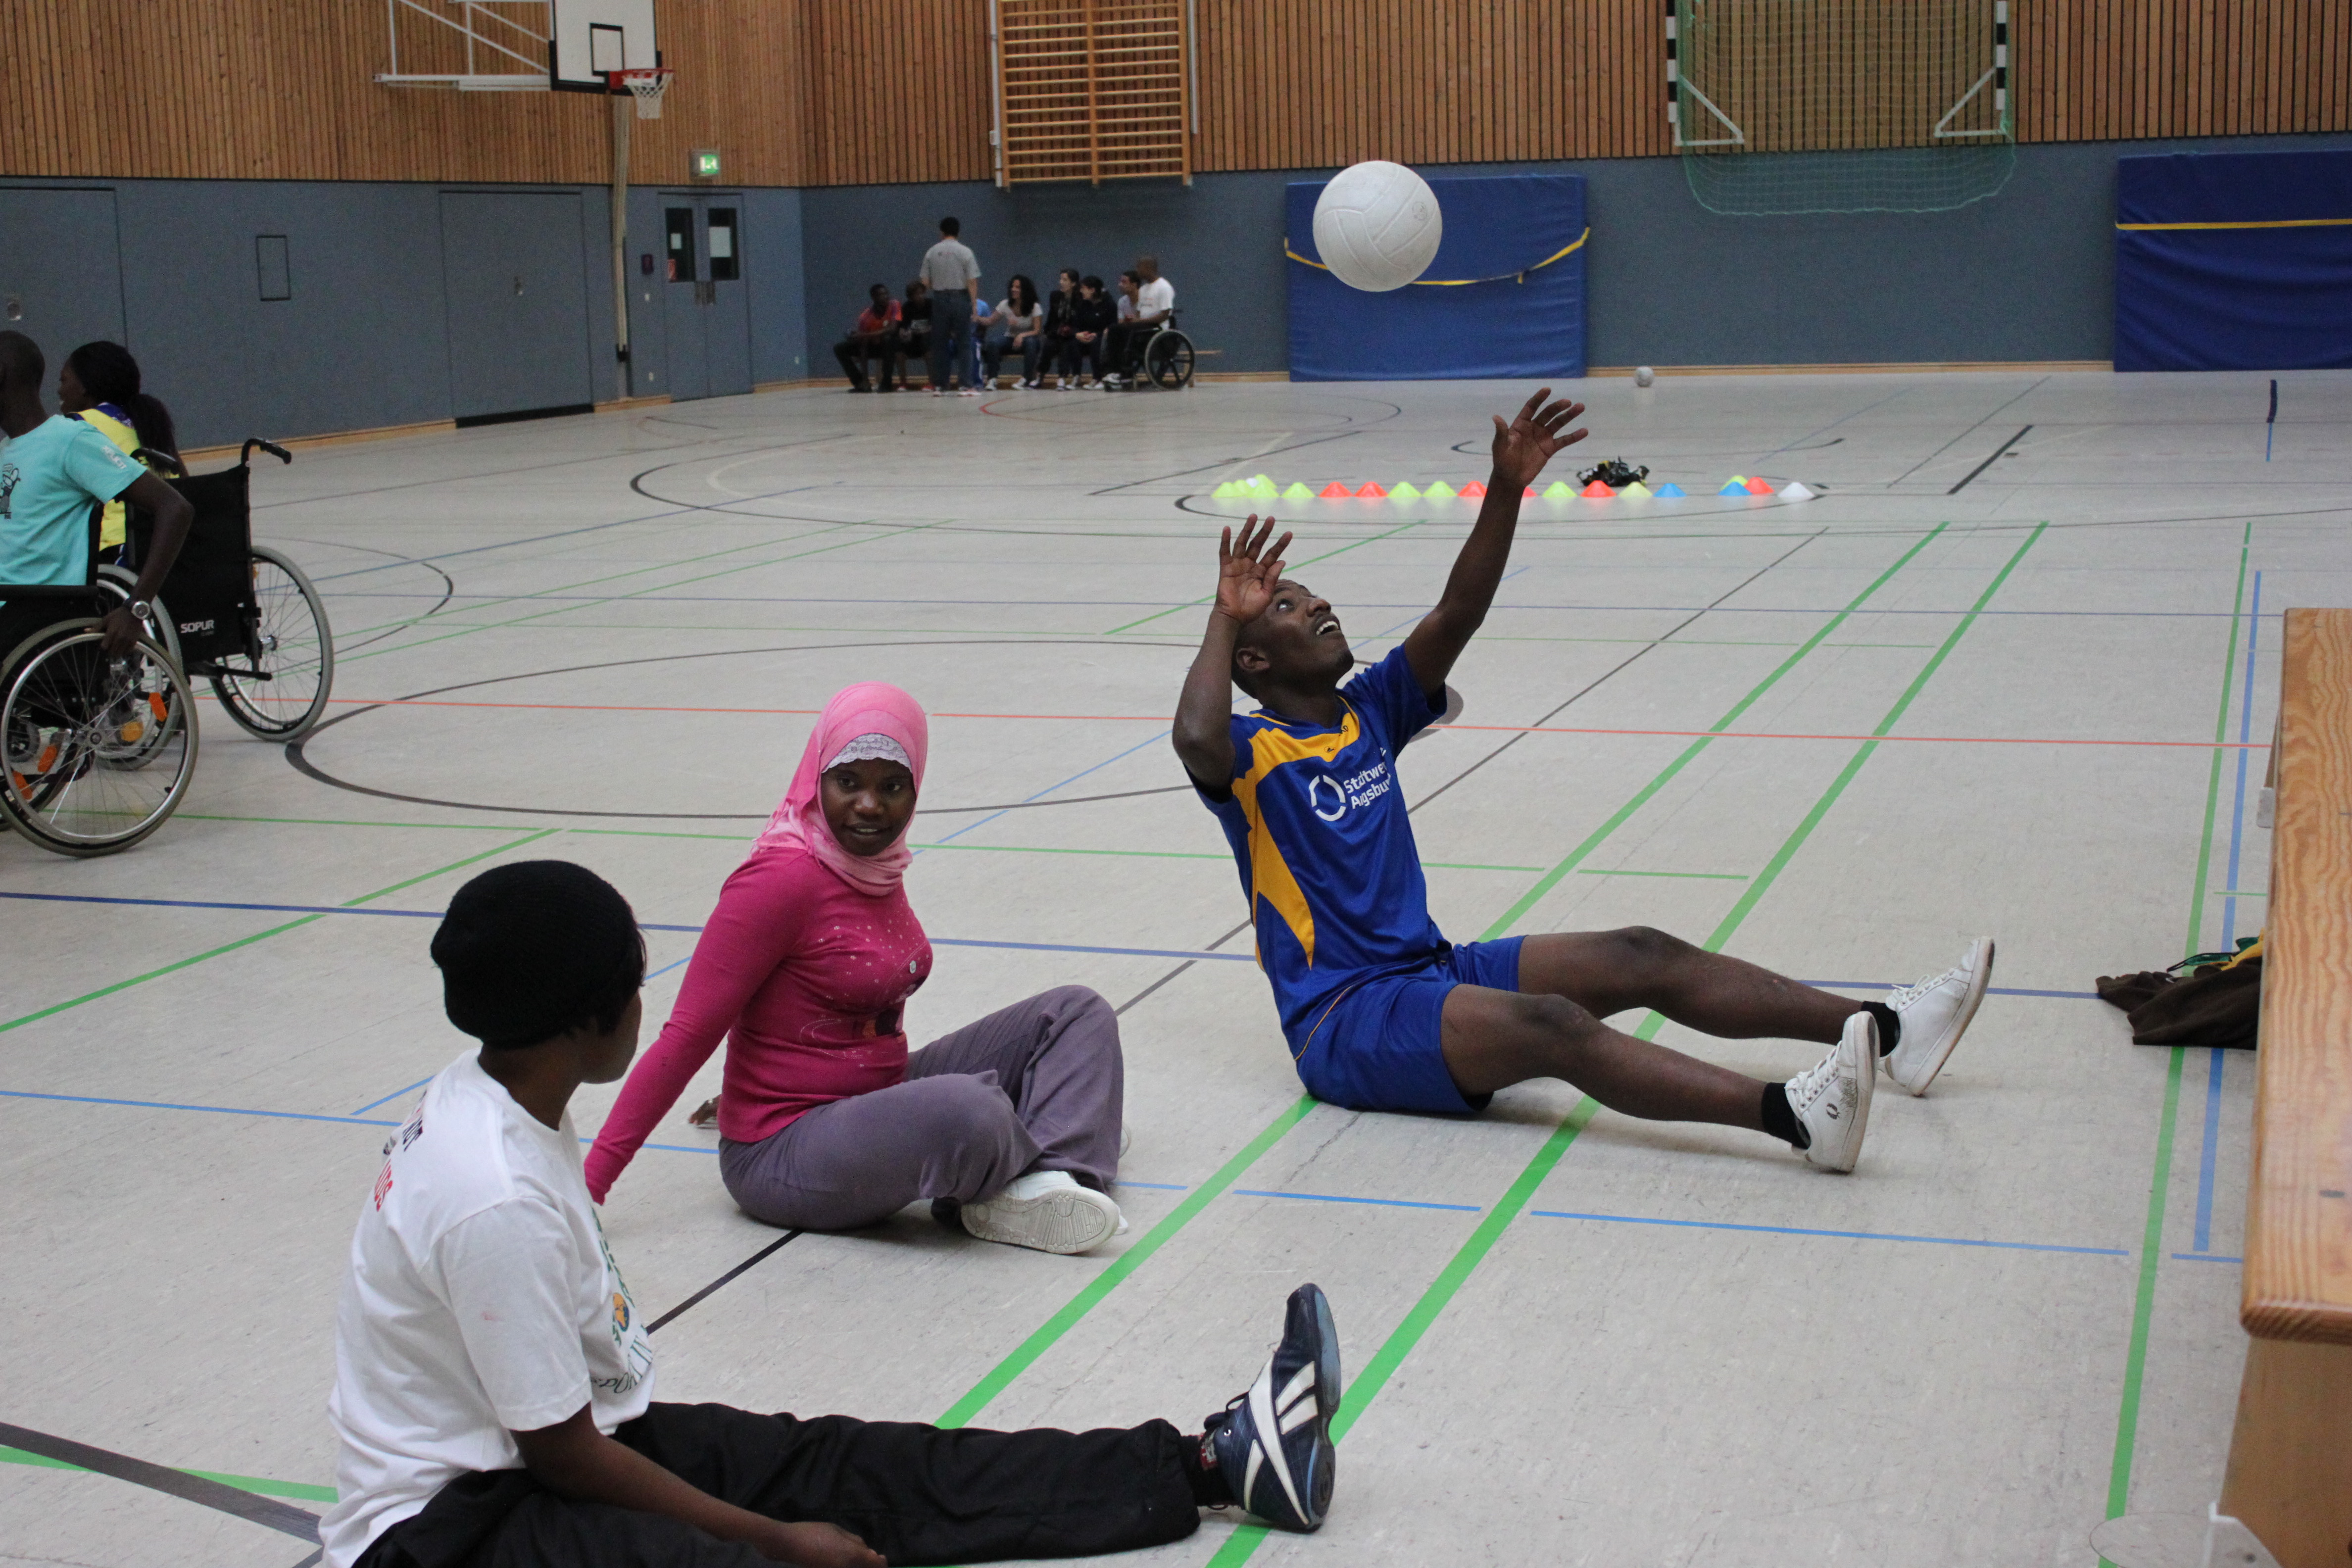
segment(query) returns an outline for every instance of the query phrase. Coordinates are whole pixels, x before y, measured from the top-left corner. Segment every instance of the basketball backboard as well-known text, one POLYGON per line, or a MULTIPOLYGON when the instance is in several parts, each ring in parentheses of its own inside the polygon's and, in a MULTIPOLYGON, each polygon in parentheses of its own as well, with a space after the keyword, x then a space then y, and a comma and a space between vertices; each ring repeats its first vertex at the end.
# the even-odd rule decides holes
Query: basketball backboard
POLYGON ((552 37, 550 84, 555 90, 608 91, 607 72, 649 68, 661 64, 656 35, 655 0, 551 0, 552 37))

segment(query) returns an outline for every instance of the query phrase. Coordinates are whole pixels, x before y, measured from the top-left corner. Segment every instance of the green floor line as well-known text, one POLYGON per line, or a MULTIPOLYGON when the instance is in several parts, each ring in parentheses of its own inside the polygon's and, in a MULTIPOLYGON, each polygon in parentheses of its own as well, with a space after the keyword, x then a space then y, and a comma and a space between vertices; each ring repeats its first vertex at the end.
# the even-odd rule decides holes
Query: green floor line
POLYGON ((2048 527, 2045 523, 2037 526, 2008 560, 1872 731, 1872 738, 1862 743, 1832 784, 1742 893, 1704 945, 1708 952, 1718 952, 1778 878, 1915 700, 2048 527))
MULTIPOLYGON (((1715 737, 1708 734, 1694 740, 1630 800, 1541 878, 1478 939, 1496 940, 1525 914, 1709 745, 1715 737)), ((1708 728, 1718 732, 1727 729, 1851 616, 1862 605, 1911 562, 1950 525, 1943 521, 1916 542, 1708 728)))
POLYGON ((941 1415, 936 1425, 944 1427, 962 1427, 1105 1298, 1309 1112, 1317 1101, 1304 1094, 1105 1268, 941 1415))
MULTIPOLYGON (((180 1468, 180 1473, 253 1493, 300 1500, 333 1503, 340 1494, 331 1487, 180 1468)), ((0 1462, 89 1474, 86 1468, 0 1445, 0 1462)))
MULTIPOLYGON (((1394 536, 1416 526, 1423 520, 1416 519, 1379 533, 1358 540, 1319 555, 1288 564, 1295 571, 1394 536)), ((1204 607, 1215 603, 1213 595, 1186 602, 1109 629, 1104 636, 1113 636, 1190 608, 1204 607)))
MULTIPOLYGON (((309 914, 2 1023, 0 1034, 48 1017, 327 918, 327 915, 309 914)), ((340 907, 356 907, 564 830, 548 827, 345 902, 340 907)))
POLYGON ((1695 873, 1614 868, 1578 868, 1577 875, 1614 876, 1692 879, 1749 880, 1748 874, 1695 873))
MULTIPOLYGON (((2106 1501, 2106 1518, 2118 1518, 2127 1510, 2163 1229, 2167 1209, 2185 1048, 2171 1047, 2151 1174, 2147 1206, 2106 1501)), ((2200 951, 2208 879, 2218 814, 2222 757, 2232 696, 2239 626, 2250 560, 2252 520, 2243 526, 2237 583, 2223 667, 2224 676, 2216 720, 2216 748, 2211 753, 2207 797, 2189 910, 2184 957, 2200 951)), ((2103 1554, 2100 1568, 2116 1568, 2103 1554)))
MULTIPOLYGON (((1432 1326, 1599 1110, 1597 1102, 1586 1097, 1559 1122, 1499 1201, 1491 1209, 1345 1390, 1339 1410, 1329 1423, 1334 1443, 1343 1439, 1365 1407, 1372 1401, 1432 1326)), ((1207 1568, 1235 1568, 1248 1560, 1270 1531, 1264 1524, 1244 1523, 1234 1530, 1208 1561, 1207 1568)))

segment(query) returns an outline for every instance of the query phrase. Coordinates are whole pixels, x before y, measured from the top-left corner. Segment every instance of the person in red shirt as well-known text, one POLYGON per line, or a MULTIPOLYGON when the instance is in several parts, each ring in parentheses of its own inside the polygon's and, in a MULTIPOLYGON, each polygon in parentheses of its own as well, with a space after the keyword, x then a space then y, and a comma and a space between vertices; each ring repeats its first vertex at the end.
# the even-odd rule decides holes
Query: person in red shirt
POLYGON ((722 1181, 745 1213, 776 1226, 834 1231, 870 1226, 924 1198, 940 1222, 979 1237, 1060 1254, 1087 1251, 1124 1226, 1108 1189, 1116 1179, 1122 1128, 1123 1061, 1113 1008, 1090 988, 1066 985, 1013 1004, 910 1053, 903 1024, 904 1005, 930 973, 931 948, 900 884, 913 852, 905 843, 929 750, 925 713, 908 693, 886 683, 861 683, 835 695, 814 728, 784 802, 725 888, 701 934, 667 1025, 629 1079, 585 1163, 587 1188, 598 1202, 725 1037, 724 1085, 716 1104, 722 1181))
POLYGON ((901 319, 901 308, 886 285, 877 282, 869 288, 869 306, 860 313, 851 332, 833 349, 850 382, 852 393, 870 392, 865 362, 870 358, 881 361, 881 391, 892 391, 890 373, 894 332, 901 319))

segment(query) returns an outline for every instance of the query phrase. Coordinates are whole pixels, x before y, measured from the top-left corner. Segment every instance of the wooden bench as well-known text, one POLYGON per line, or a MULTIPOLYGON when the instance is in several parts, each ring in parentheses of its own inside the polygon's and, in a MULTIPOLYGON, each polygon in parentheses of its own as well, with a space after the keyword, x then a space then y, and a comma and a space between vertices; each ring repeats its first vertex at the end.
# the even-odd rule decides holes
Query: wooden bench
POLYGON ((2241 1319, 2250 1340, 2220 1511, 2245 1524, 2284 1568, 2345 1568, 2352 1544, 2352 609, 2288 609, 2285 618, 2273 847, 2241 1319))

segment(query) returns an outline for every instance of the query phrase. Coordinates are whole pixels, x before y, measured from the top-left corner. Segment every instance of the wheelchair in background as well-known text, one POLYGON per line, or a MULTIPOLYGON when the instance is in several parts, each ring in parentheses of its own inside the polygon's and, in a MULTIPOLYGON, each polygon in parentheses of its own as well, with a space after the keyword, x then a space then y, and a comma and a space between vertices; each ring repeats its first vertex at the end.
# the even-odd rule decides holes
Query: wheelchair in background
POLYGON ((0 657, 0 818, 38 846, 68 856, 95 856, 125 849, 149 837, 178 808, 193 778, 198 750, 198 720, 190 675, 204 675, 235 722, 264 739, 291 739, 314 725, 328 700, 332 673, 331 632, 315 589, 290 559, 249 541, 249 456, 257 446, 289 462, 291 455, 266 441, 247 441, 234 469, 190 478, 175 458, 142 451, 140 456, 182 475, 169 479, 193 504, 191 531, 137 641, 121 655, 104 651, 100 620, 131 600, 136 552, 152 543, 152 521, 132 512, 123 564, 96 564, 100 507, 90 511, 90 571, 80 585, 0 586, 16 622, 43 621, 0 657))

